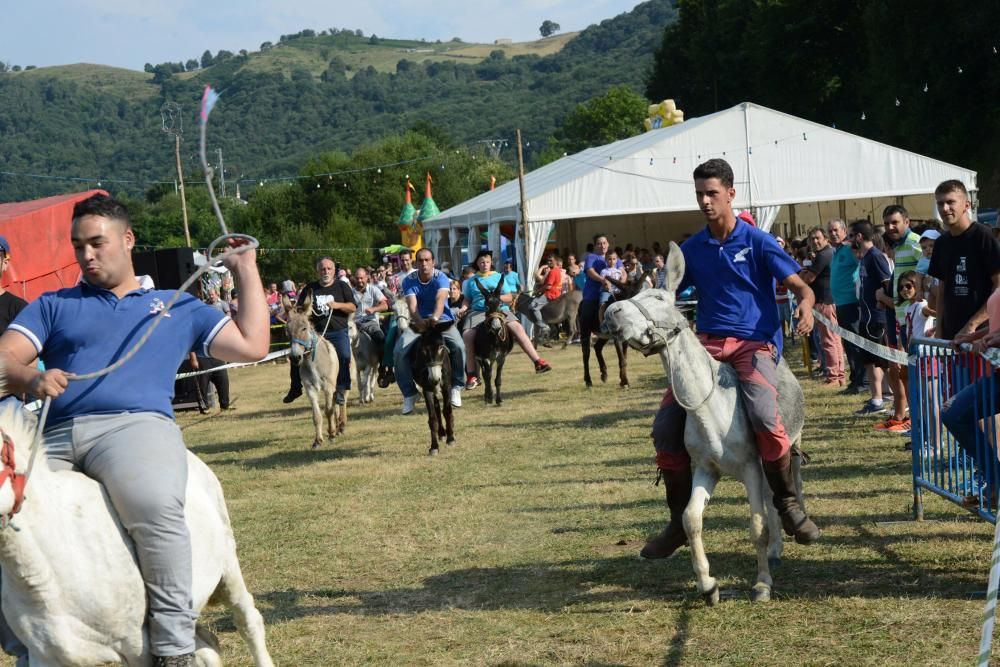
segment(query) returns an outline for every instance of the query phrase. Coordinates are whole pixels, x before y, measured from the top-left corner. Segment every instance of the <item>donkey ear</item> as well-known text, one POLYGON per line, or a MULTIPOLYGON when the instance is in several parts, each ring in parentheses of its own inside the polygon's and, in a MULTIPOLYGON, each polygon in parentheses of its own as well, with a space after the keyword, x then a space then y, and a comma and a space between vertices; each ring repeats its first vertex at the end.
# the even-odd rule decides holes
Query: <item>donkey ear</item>
POLYGON ((505 280, 501 279, 496 286, 493 292, 493 296, 498 297, 500 296, 505 285, 505 280))
POLYGON ((671 240, 669 247, 665 266, 667 273, 665 283, 665 289, 669 291, 675 291, 678 285, 682 282, 685 272, 685 262, 683 254, 679 246, 671 240))
POLYGON ((303 312, 311 312, 312 306, 312 290, 307 291, 305 297, 300 301, 299 305, 299 309, 303 312))
MULTIPOLYGON (((476 286, 482 295, 484 299, 488 301, 491 295, 490 291, 486 289, 480 281, 478 277, 474 278, 476 286)), ((502 285, 502 278, 501 283, 502 285)))

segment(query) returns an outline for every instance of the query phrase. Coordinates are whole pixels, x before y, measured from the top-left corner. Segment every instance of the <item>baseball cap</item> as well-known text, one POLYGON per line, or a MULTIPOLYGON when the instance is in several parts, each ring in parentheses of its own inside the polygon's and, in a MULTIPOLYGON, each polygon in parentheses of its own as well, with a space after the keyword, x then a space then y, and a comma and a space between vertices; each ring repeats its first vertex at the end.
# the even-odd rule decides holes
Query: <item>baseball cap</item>
POLYGON ((737 217, 743 220, 752 226, 756 226, 755 220, 752 214, 749 211, 745 210, 740 212, 740 213, 737 217))
POLYGON ((11 255, 11 249, 9 243, 5 237, 0 236, 0 249, 7 255, 11 255))
POLYGON ((920 240, 926 239, 936 240, 941 236, 940 232, 934 229, 927 229, 920 235, 920 240))

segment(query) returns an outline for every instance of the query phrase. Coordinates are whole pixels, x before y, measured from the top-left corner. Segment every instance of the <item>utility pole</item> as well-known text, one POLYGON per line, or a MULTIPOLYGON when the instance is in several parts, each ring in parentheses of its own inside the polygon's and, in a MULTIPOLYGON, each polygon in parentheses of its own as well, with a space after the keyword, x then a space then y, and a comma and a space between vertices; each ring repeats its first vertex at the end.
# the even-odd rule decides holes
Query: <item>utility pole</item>
POLYGON ((180 136, 182 132, 182 122, 179 104, 172 102, 165 102, 161 109, 162 130, 175 138, 175 160, 182 210, 183 226, 186 242, 188 247, 192 246, 189 228, 183 173, 180 156, 180 136))
MULTIPOLYGON (((520 129, 516 129, 516 137, 518 164, 518 176, 520 195, 520 216, 521 222, 520 227, 522 234, 525 262, 527 265, 527 259, 530 246, 530 235, 528 227, 527 204, 525 190, 523 153, 521 135, 520 129)), ((534 271, 534 267, 517 267, 525 277, 525 286, 529 287, 529 281, 533 281, 534 271)))
POLYGON ((221 197, 226 198, 226 189, 224 173, 223 153, 221 148, 217 148, 218 160, 218 172, 219 176, 221 197))

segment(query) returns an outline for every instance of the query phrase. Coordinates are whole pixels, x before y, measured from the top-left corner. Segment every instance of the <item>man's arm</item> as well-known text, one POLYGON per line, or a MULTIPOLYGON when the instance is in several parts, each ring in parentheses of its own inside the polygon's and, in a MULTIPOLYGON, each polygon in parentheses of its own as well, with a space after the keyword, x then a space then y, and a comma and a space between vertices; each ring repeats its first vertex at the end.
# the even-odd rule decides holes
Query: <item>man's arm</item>
POLYGON ((340 287, 343 296, 348 297, 344 299, 328 302, 327 306, 333 310, 339 311, 346 315, 352 314, 356 312, 357 308, 354 298, 353 289, 348 286, 339 279, 336 281, 343 287, 340 287))
POLYGON ((7 392, 15 394, 30 393, 41 398, 56 398, 62 394, 68 385, 68 376, 60 369, 50 369, 43 373, 35 365, 37 354, 35 347, 26 336, 15 330, 7 330, 0 338, 0 366, 2 370, 4 387, 7 392))
POLYGON ((782 282, 788 290, 794 294, 797 305, 795 316, 798 321, 797 332, 801 335, 805 335, 811 332, 814 324, 812 311, 815 304, 815 296, 812 290, 799 275, 793 273, 782 282))
MULTIPOLYGON (((385 296, 379 290, 378 292, 381 297, 377 303, 370 307, 365 310, 370 314, 373 314, 388 311, 388 302, 385 296)), ((377 290, 379 288, 374 288, 377 290)))
MULTIPOLYGON (((210 344, 210 356, 228 362, 256 361, 266 356, 270 345, 269 311, 262 283, 256 263, 256 254, 253 249, 227 256, 224 264, 234 276, 240 287, 240 303, 234 320, 226 324, 210 344)), ((230 240, 230 246, 243 245, 243 241, 230 240)))
POLYGON ((930 304, 932 301, 937 311, 937 317, 935 325, 934 336, 937 338, 943 338, 943 322, 945 315, 945 300, 943 299, 944 281, 938 280, 937 284, 932 287, 931 294, 931 299, 930 304))
POLYGON ((439 321, 443 313, 449 294, 449 289, 443 288, 438 290, 436 296, 435 305, 432 316, 432 320, 439 321))

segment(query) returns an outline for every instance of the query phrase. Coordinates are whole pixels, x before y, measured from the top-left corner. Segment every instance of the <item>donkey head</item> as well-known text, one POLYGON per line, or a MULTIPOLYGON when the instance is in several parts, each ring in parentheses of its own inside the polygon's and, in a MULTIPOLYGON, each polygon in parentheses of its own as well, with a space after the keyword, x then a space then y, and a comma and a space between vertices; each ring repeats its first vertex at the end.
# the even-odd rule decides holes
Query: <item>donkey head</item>
POLYGON ((501 298, 501 294, 504 286, 504 281, 501 279, 492 291, 484 287, 478 277, 474 278, 476 286, 484 298, 486 307, 487 321, 489 328, 495 332, 502 334, 505 323, 503 317, 489 317, 491 314, 500 313, 504 304, 501 298))
POLYGON ((454 321, 432 323, 432 320, 421 320, 417 322, 411 322, 410 327, 420 335, 415 348, 413 363, 414 369, 426 369, 429 382, 433 385, 439 385, 445 376, 443 372, 443 365, 448 356, 448 351, 444 342, 443 333, 454 325, 454 321))
POLYGON ((616 302, 606 309, 604 322, 607 330, 617 339, 627 343, 647 356, 657 352, 665 345, 670 343, 680 332, 688 327, 687 319, 675 305, 675 290, 684 277, 685 267, 683 254, 677 245, 671 241, 666 262, 667 275, 664 289, 645 288, 630 299, 616 302))
POLYGON ((286 328, 291 342, 289 355, 293 361, 298 361, 313 349, 316 343, 316 334, 309 317, 312 307, 312 300, 311 293, 307 293, 306 297, 297 307, 293 307, 287 297, 283 297, 282 301, 288 318, 286 328))

